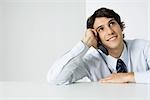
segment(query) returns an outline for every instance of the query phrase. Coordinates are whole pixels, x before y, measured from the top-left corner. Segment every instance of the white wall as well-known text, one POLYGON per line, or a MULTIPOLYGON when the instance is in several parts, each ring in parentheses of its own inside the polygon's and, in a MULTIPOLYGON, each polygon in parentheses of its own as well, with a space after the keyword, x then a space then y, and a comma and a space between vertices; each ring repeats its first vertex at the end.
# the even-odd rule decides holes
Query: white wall
POLYGON ((150 16, 147 14, 150 14, 149 12, 149 8, 148 1, 150 0, 86 0, 86 17, 87 17, 93 13, 96 10, 101 7, 107 7, 112 9, 119 14, 124 22, 125 22, 126 26, 125 30, 124 31, 126 40, 127 39, 131 39, 138 38, 150 40, 149 31, 150 33, 149 28, 150 27, 149 23, 150 19, 149 21, 150 16))
POLYGON ((2 2, 0 0, 0 79, 3 79, 3 75, 2 66, 2 61, 3 63, 2 58, 2 10, 3 6, 2 8, 2 2))
POLYGON ((46 81, 46 75, 51 64, 65 52, 69 49, 73 47, 82 37, 84 35, 86 18, 90 16, 95 10, 101 7, 108 7, 113 9, 121 15, 123 21, 125 22, 126 26, 125 32, 126 38, 130 39, 137 38, 150 39, 150 35, 149 34, 150 30, 149 25, 150 27, 150 10, 148 4, 148 0, 85 0, 69 0, 1 0, 0 3, 0 80, 11 81, 46 81))
POLYGON ((148 23, 148 38, 150 41, 150 1, 148 0, 148 21, 147 19, 148 23))
POLYGON ((0 35, 2 35, 3 41, 3 46, 1 46, 3 51, 3 57, 2 55, 3 62, 1 66, 3 74, 3 78, 0 80, 12 81, 10 80, 17 81, 45 81, 48 70, 51 64, 61 55, 67 50, 69 49, 79 41, 84 33, 85 19, 85 4, 84 0, 3 0, 3 4, 4 8, 1 10, 0 8, 0 14, 3 14, 3 17, 0 17, 0 23, 3 19, 2 26, 3 24, 3 31, 0 35))

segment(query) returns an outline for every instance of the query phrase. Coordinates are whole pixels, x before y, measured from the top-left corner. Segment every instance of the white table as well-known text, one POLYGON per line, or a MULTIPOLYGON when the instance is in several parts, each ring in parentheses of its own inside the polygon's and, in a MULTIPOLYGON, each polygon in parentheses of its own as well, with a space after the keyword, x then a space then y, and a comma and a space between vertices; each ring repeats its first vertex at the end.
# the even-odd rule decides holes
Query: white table
POLYGON ((150 84, 107 84, 101 84, 97 82, 85 83, 77 83, 70 85, 64 85, 60 86, 48 85, 47 83, 29 82, 0 82, 0 100, 150 100, 150 84))

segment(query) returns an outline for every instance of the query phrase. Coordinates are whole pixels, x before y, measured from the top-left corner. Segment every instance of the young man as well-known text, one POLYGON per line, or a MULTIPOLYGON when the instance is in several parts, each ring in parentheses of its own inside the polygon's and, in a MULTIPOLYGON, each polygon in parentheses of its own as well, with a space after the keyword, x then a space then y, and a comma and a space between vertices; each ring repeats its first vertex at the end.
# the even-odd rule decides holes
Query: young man
POLYGON ((87 23, 87 29, 85 35, 81 41, 72 49, 66 54, 53 64, 48 73, 48 82, 50 83, 61 84, 69 84, 86 77, 92 81, 108 82, 119 83, 133 82, 140 83, 150 83, 150 42, 148 41, 136 39, 134 40, 124 40, 124 36, 123 32, 124 28, 124 24, 125 23, 121 22, 120 16, 117 13, 110 9, 106 8, 101 8, 97 10, 96 10, 92 16, 88 18, 87 23))

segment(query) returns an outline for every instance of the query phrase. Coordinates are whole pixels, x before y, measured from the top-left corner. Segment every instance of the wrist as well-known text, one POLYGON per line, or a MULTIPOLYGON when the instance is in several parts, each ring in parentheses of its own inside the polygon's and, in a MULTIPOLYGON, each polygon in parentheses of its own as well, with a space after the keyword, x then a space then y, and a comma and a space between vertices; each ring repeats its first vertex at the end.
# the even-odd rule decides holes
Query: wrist
POLYGON ((81 41, 87 46, 90 48, 91 46, 88 42, 83 39, 81 41))
POLYGON ((129 82, 135 82, 134 73, 135 72, 129 72, 128 74, 128 78, 129 82))

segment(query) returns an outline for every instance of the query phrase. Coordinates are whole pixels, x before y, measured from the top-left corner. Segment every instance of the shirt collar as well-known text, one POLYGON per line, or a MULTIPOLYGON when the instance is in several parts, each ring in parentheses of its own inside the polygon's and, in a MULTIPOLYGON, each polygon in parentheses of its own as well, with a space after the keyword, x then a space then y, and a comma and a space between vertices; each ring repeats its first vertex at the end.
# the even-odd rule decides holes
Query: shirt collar
MULTIPOLYGON (((111 69, 114 73, 116 71, 116 67, 117 59, 109 55, 108 56, 102 53, 102 55, 107 64, 110 70, 111 69)), ((126 65, 127 67, 128 63, 128 58, 127 60, 128 56, 127 47, 125 43, 124 44, 124 48, 122 53, 120 57, 121 61, 122 59, 123 61, 126 65)))

